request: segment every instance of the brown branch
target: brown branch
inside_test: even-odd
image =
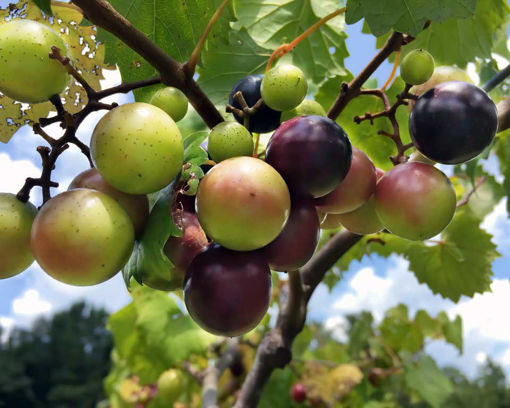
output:
[[[462,200],[458,201],[456,207],[458,208],[465,205],[469,203],[469,201],[472,196],[477,190],[486,180],[486,176],[484,176],[479,179],[478,179],[473,187],[466,195]]]
[[[275,328],[265,335],[258,348],[253,365],[243,385],[238,399],[234,408],[247,408],[256,407],[265,385],[275,369],[285,367],[292,359],[291,347],[294,339],[301,331],[306,318],[306,307],[314,290],[321,281],[328,270],[355,244],[363,237],[346,231],[338,233],[319,250],[314,256],[299,272],[299,279],[293,272],[289,277],[289,294],[282,297],[282,303]]]
[[[186,95],[190,103],[210,128],[223,121],[223,117],[193,79],[192,75],[187,74],[183,64],[176,61],[144,34],[135,27],[111,6],[107,0],[73,0],[73,3],[80,7],[89,21],[98,27],[102,28],[114,35],[143,58],[158,71],[164,84],[178,88]]]

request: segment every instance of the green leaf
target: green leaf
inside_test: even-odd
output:
[[[463,349],[462,326],[462,320],[460,316],[458,316],[451,322],[445,312],[440,312],[437,318],[441,325],[441,327],[445,340],[453,345],[462,353]]]
[[[221,0],[182,0],[169,2],[165,0],[132,0],[128,2],[124,0],[110,0],[111,5],[122,15],[166,52],[179,62],[187,61],[211,17],[216,10]],[[117,38],[103,29],[98,29],[98,40],[104,43],[106,47],[106,61],[119,67],[123,82],[135,81],[156,75],[154,68]],[[220,36],[226,36],[229,30],[228,21],[231,13],[227,8],[215,24],[209,38]],[[138,101],[146,101],[154,91],[154,86],[135,91],[135,96]]]
[[[53,14],[51,8],[51,0],[34,0],[34,3],[45,13],[50,16],[54,15]]]
[[[477,0],[431,0],[427,1],[419,0],[347,0],[346,23],[352,24],[364,18],[370,28],[371,32],[376,36],[384,35],[390,29],[416,36],[423,28],[427,21],[439,22],[451,18],[465,18],[470,16],[474,13]]]
[[[419,282],[426,283],[433,292],[457,302],[462,295],[469,296],[489,290],[492,273],[491,263],[500,256],[496,249],[496,245],[491,242],[491,235],[480,228],[480,219],[468,208],[459,208],[452,222],[442,234],[442,242],[430,246],[420,242],[411,242],[403,252],[410,263],[410,268],[415,274]]]
[[[509,13],[510,7],[505,0],[479,0],[477,4],[475,14],[463,19],[452,19],[442,22],[434,23],[427,29],[418,35],[415,41],[403,48],[404,54],[416,48],[425,48],[434,56],[437,65],[457,65],[463,68],[469,61],[474,61],[475,57],[482,58],[490,58],[493,45],[496,38],[494,33],[501,29],[505,21],[505,16]]]
[[[258,406],[262,407],[283,408],[297,407],[300,406],[290,399],[290,391],[293,384],[297,379],[295,375],[288,367],[286,367],[282,370],[274,370],[264,389],[260,400]]]
[[[236,29],[246,28],[247,32],[259,46],[273,50],[282,44],[290,42],[319,20],[339,8],[339,0],[236,0],[236,13],[237,21],[232,25]],[[345,75],[344,60],[348,54],[345,44],[344,17],[338,16],[323,25],[295,48],[290,58],[292,62],[303,70],[308,79],[316,83],[320,83],[326,78]]]
[[[360,316],[353,323],[349,332],[349,340],[348,347],[349,353],[353,359],[357,360],[361,357],[361,353],[368,348],[369,344],[369,340],[373,335],[373,317],[371,313],[367,312],[362,312]]]
[[[166,281],[170,281],[169,286],[173,286],[173,290],[180,288],[183,280],[180,277],[174,276],[174,266],[164,252],[164,246],[170,236],[181,236],[182,232],[175,224],[170,210],[174,192],[174,182],[159,192],[158,198],[152,210],[141,240],[140,242],[136,244],[132,254],[127,264],[123,270],[123,276],[128,289],[133,276],[138,283],[142,284],[144,276],[159,277]]]
[[[409,318],[407,305],[400,304],[399,305],[387,311],[384,318],[379,327],[383,341],[393,350],[397,351],[404,350],[414,353],[422,349],[424,344],[424,336],[418,325],[414,324]]]
[[[407,386],[415,391],[429,404],[435,408],[445,407],[444,404],[453,391],[453,387],[450,381],[441,371],[437,366],[432,358],[423,355],[417,365],[410,361],[405,361],[405,368],[404,379]]]
[[[133,302],[119,311],[110,316],[107,327],[112,331],[115,342],[114,352],[133,374],[139,376],[142,384],[154,382],[164,370],[175,366],[189,358],[191,354],[200,353],[205,353],[207,346],[216,338],[199,328],[188,315],[184,314],[174,299],[170,298],[166,293],[143,287],[137,287],[132,291]]]
[[[237,81],[248,75],[262,73],[272,52],[272,51],[256,44],[244,28],[239,31],[230,31],[228,39],[216,38],[210,41],[210,45],[202,54],[203,65],[198,68],[199,75],[198,82],[204,91],[215,104],[226,105],[231,89]]]

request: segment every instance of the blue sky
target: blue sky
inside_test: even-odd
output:
[[[492,293],[477,295],[472,299],[463,298],[457,305],[432,293],[426,286],[418,283],[405,261],[395,256],[387,260],[378,257],[366,258],[361,262],[354,262],[340,284],[330,293],[325,286],[320,286],[311,301],[309,318],[325,322],[339,339],[345,338],[345,315],[363,310],[370,310],[378,320],[387,309],[401,302],[406,303],[412,312],[422,308],[433,314],[445,309],[452,317],[458,314],[464,318],[465,352],[461,357],[456,350],[442,342],[431,342],[427,348],[441,364],[455,364],[471,375],[475,373],[477,365],[489,356],[499,361],[510,372],[510,327],[507,323],[506,311],[510,305],[510,285],[508,281],[510,266],[510,238],[507,232],[510,228],[505,204],[503,200],[484,221],[483,227],[492,233],[503,257],[494,262],[495,279],[492,288]],[[100,285],[87,288],[72,287],[53,280],[35,264],[20,276],[0,281],[0,325],[6,329],[16,325],[27,326],[38,316],[48,315],[67,307],[76,300],[84,299],[111,312],[117,310],[129,302],[129,296],[119,275]],[[39,157],[34,148],[42,142],[39,136],[34,135],[29,128],[22,128],[7,145],[0,144],[0,192],[17,192],[26,177],[39,175]],[[361,23],[347,27],[349,49],[355,53],[345,61],[348,69],[357,73],[375,53],[375,41],[372,37],[361,34]],[[87,167],[87,162],[77,149],[71,148],[59,159],[53,177],[62,184],[60,190],[65,190],[73,177]],[[103,113],[96,113],[89,116],[80,128],[78,135],[85,143],[89,142],[91,131]],[[384,63],[375,74],[381,83],[388,77],[392,65]],[[106,72],[105,88],[119,83],[120,78],[117,72]],[[121,95],[110,98],[110,102],[126,103],[132,101],[132,95]],[[490,160],[486,166],[497,175],[497,166]],[[40,194],[36,188],[32,202],[40,203]],[[58,126],[49,129],[49,134],[58,135]],[[0,0],[0,5],[6,4],[5,0]]]

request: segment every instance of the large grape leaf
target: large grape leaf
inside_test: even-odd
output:
[[[246,28],[248,33],[258,45],[265,48],[274,49],[280,45],[291,41],[311,26],[321,18],[338,9],[340,5],[337,0],[236,0],[236,14],[237,20],[232,27],[236,29]],[[343,16],[338,16],[325,24],[298,45],[292,53],[292,61],[304,71],[308,79],[320,84],[324,79],[345,74],[343,59],[349,55],[345,45],[344,20]]]
[[[465,19],[450,19],[442,22],[434,23],[427,29],[418,35],[416,39],[403,49],[404,54],[415,48],[423,48],[431,52],[438,64],[447,65],[457,65],[463,68],[469,61],[474,61],[475,57],[482,58],[490,57],[492,48],[497,37],[495,33],[504,26],[506,16],[509,12],[510,8],[506,0],[478,0],[475,14]]]
[[[423,355],[418,363],[410,360],[405,361],[404,368],[404,379],[407,386],[415,391],[429,404],[434,408],[443,407],[445,402],[453,391],[453,387],[450,381],[442,372],[431,357]]]
[[[474,13],[477,0],[431,0],[427,1],[419,0],[347,0],[346,23],[352,24],[364,18],[374,35],[379,36],[391,29],[415,36],[421,31],[427,21],[443,21],[450,18],[465,18],[470,16]]]
[[[111,0],[110,2],[115,9],[171,56],[178,61],[183,62],[187,61],[211,17],[216,10],[221,0],[181,0],[177,1],[157,0]],[[106,61],[117,65],[121,73],[123,82],[135,81],[156,75],[156,70],[135,52],[114,36],[103,29],[98,29],[98,40],[104,42],[106,49]],[[226,37],[229,29],[228,20],[231,14],[227,8],[215,24],[209,38]],[[135,91],[136,100],[147,100],[154,90],[154,86]]]
[[[113,332],[115,343],[115,354],[124,362],[131,372],[139,376],[141,383],[149,383],[155,381],[162,372],[189,358],[191,354],[205,352],[206,348],[215,338],[198,327],[187,314],[184,314],[175,301],[165,293],[144,287],[137,287],[132,291],[133,302],[119,311],[110,316],[107,327]]]
[[[100,89],[100,80],[103,79],[102,69],[107,68],[104,64],[104,47],[95,41],[96,32],[92,27],[80,26],[83,16],[75,9],[66,5],[60,5],[56,4],[52,6],[54,16],[50,18],[42,13],[38,6],[33,1],[22,1],[4,8],[0,8],[0,20],[8,16],[14,18],[25,18],[38,21],[49,26],[57,32],[68,45],[68,50],[74,66],[79,70],[90,85],[96,89]],[[48,116],[50,112],[56,110],[50,102],[30,105],[19,103],[0,93],[0,141],[7,143],[19,127],[36,122],[39,118]],[[86,102],[86,95],[82,87],[73,80],[66,90],[61,94],[65,108],[69,113],[74,113],[80,110]]]

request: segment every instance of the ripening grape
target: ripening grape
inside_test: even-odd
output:
[[[455,192],[447,176],[436,168],[428,164],[417,162],[409,162],[395,166],[390,170],[379,180],[374,197],[374,203],[377,214],[385,228],[396,235],[412,240],[423,240],[428,239],[440,233],[450,222],[455,212],[456,204],[456,197]]]
[[[352,151],[349,139],[341,127],[329,118],[318,116],[305,116],[291,119],[281,124],[269,141],[266,152],[266,161],[278,171],[284,178],[293,194],[311,197],[320,197],[333,191],[345,177],[350,167]]]
[[[15,19],[9,22],[0,24],[0,91],[9,97],[20,102],[33,103],[38,103],[46,101],[52,96],[61,93],[68,83],[69,77],[64,67],[60,62],[49,57],[52,45],[58,47],[63,55],[67,54],[66,45],[59,35],[49,27],[36,21]]]
[[[422,49],[415,49],[407,54],[403,60],[400,67],[400,75],[405,82],[411,85],[419,85],[424,83],[430,79],[434,71],[434,59],[430,53]]]
[[[8,278],[16,275],[28,268],[35,261],[30,249],[30,237],[32,224],[37,212],[36,208],[30,202],[24,203],[18,200],[15,195],[7,193],[0,193],[0,279]]]
[[[264,103],[271,108],[278,111],[287,111],[295,108],[303,101],[307,93],[308,87],[305,75],[298,67],[290,64],[281,64],[269,70],[265,75],[262,81],[261,88],[261,93]]]
[[[170,237],[163,248],[166,255],[173,264],[173,268],[167,271],[164,276],[157,275],[157,276],[144,273],[142,277],[144,284],[154,289],[165,291],[174,290],[182,286],[186,271],[195,256],[207,247],[208,241],[206,236],[198,221],[197,216],[193,213],[186,211],[179,210],[173,212],[173,219],[175,223],[182,232],[182,237]]]
[[[313,115],[322,116],[327,116],[326,112],[322,106],[317,102],[313,100],[309,99],[305,99],[304,101],[295,108],[288,111],[282,112],[281,117],[281,123],[294,117],[301,116]]]
[[[183,389],[183,385],[182,376],[178,370],[174,369],[169,369],[162,373],[159,377],[157,381],[158,399],[162,402],[169,404],[173,403],[178,397],[181,393]]]
[[[305,401],[307,397],[307,395],[305,387],[302,383],[297,383],[292,386],[291,393],[292,398],[295,402],[300,403]]]
[[[373,198],[371,198],[360,207],[353,211],[348,213],[336,214],[339,221],[347,230],[360,235],[370,234],[382,231],[384,227],[375,210],[374,205]]]
[[[456,67],[444,66],[440,66],[435,68],[433,73],[429,80],[424,83],[420,85],[415,86],[411,88],[411,93],[418,95],[421,95],[441,83],[452,81],[462,81],[470,83],[473,83],[473,81],[466,71]]]
[[[428,91],[416,101],[410,117],[409,124],[410,134],[416,149],[426,157],[439,163],[452,164],[463,163],[477,156],[490,144],[496,133],[498,124],[497,108],[488,95],[481,89],[472,84],[457,81],[443,83]]]
[[[228,122],[224,121],[215,126],[210,132],[208,140],[208,152],[212,160],[219,162],[229,158],[241,156],[251,156],[253,153],[254,147],[252,135],[250,133],[244,126],[236,122]]]
[[[346,176],[335,189],[335,190],[325,196],[321,197],[316,200],[316,205],[319,211],[329,213],[344,213],[351,212],[360,207],[371,197],[375,190],[377,180],[375,167],[366,154],[357,148],[353,148],[351,164],[348,172]]]
[[[132,194],[145,194],[159,190],[169,184],[177,175],[181,169],[183,160],[183,141],[179,130],[174,121],[162,110],[150,104],[142,103],[130,103],[116,108],[107,113],[99,122],[94,130],[91,141],[91,151],[95,164],[103,178],[112,186],[124,192]]]
[[[176,122],[180,121],[186,115],[188,108],[188,101],[184,93],[178,89],[173,87],[166,87],[156,91],[151,98],[150,103],[158,107],[164,111]]]
[[[269,306],[271,295],[271,277],[268,265],[260,251],[244,252],[231,251],[217,245],[213,245],[195,257],[188,270],[185,278],[184,297],[187,309],[194,321],[204,329],[213,334],[232,337],[241,335],[255,328],[264,316]]]
[[[289,271],[296,270],[305,264],[313,255],[318,245],[320,233],[319,219],[313,202],[306,200],[299,201],[293,200],[289,218],[284,228],[277,238],[264,248],[263,252],[272,270],[284,272]]]
[[[324,230],[336,229],[340,227],[341,227],[340,216],[342,214],[330,214],[324,213],[325,215],[320,224],[320,228]]]
[[[134,227],[136,236],[140,237],[148,220],[149,212],[149,205],[147,195],[133,195],[122,192],[109,185],[102,177],[96,169],[92,168],[81,173],[75,177],[69,186],[69,190],[80,188],[96,190],[104,193],[115,199],[123,208],[130,217]]]
[[[208,236],[226,248],[241,251],[248,251],[260,248],[268,244],[276,238],[282,230],[288,218],[290,209],[290,197],[288,189],[282,177],[269,165],[262,160],[250,157],[238,157],[223,161],[212,168],[201,181],[199,185],[196,200],[197,213],[201,225]]]
[[[261,94],[260,89],[263,77],[263,75],[250,75],[245,77],[235,84],[229,96],[229,104],[238,109],[242,109],[242,107],[234,98],[234,93],[241,91],[248,107],[253,107],[261,98]],[[267,133],[273,131],[279,126],[281,113],[270,108],[263,102],[254,115],[250,116],[249,123],[249,131],[256,133]],[[234,116],[240,124],[244,124],[244,118],[234,114]]]
[[[45,204],[39,212],[33,224],[31,236],[31,248],[37,261],[44,271],[57,280],[71,285],[86,286],[98,284],[112,277],[125,265],[132,251],[134,240],[134,229],[129,216],[115,200],[102,192],[86,189],[76,189],[59,194]]]

